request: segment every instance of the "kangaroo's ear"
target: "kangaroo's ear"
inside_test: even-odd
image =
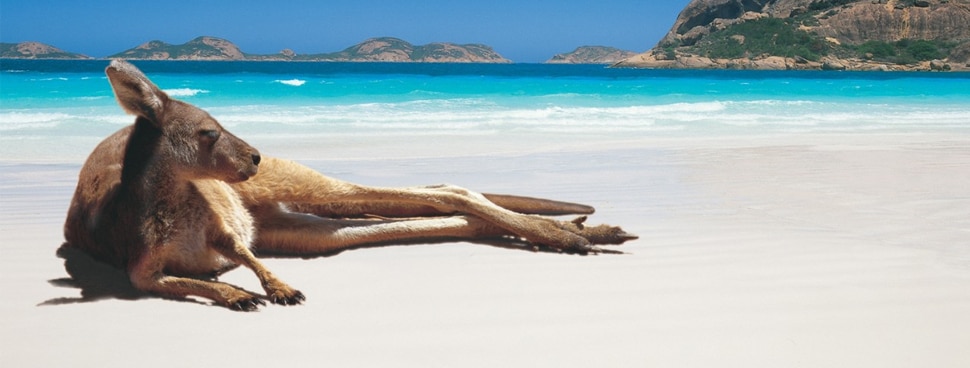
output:
[[[160,125],[158,118],[168,100],[168,96],[149,80],[143,73],[130,63],[122,60],[112,60],[111,64],[105,70],[119,105],[129,113],[146,118],[155,124]]]

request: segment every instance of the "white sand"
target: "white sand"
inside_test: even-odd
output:
[[[363,249],[318,259],[267,259],[270,268],[309,297],[306,305],[295,307],[268,306],[257,313],[234,313],[218,307],[145,298],[130,300],[111,298],[88,302],[38,306],[46,301],[66,302],[81,295],[77,289],[54,286],[47,281],[68,277],[54,251],[61,242],[61,226],[78,165],[35,165],[27,158],[0,163],[0,292],[0,361],[4,366],[143,367],[198,366],[299,366],[598,367],[970,367],[970,159],[970,137],[906,134],[698,141],[615,142],[612,148],[592,146],[547,152],[507,149],[500,155],[475,155],[446,159],[432,148],[410,155],[388,148],[378,156],[307,161],[315,167],[342,178],[376,185],[408,185],[448,182],[486,191],[533,195],[589,203],[599,209],[590,221],[620,224],[642,238],[623,247],[627,255],[585,257],[526,252],[465,243]],[[222,279],[253,290],[260,289],[252,273],[237,269]],[[321,159],[336,154],[322,145]],[[284,145],[263,150],[287,153]]]

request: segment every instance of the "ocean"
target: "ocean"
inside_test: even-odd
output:
[[[424,140],[431,146],[457,136],[504,144],[553,146],[559,142],[710,138],[741,136],[790,136],[804,134],[927,133],[970,134],[970,73],[800,72],[611,69],[601,65],[345,63],[136,61],[136,65],[171,96],[204,108],[237,135],[249,141],[301,141],[328,147],[346,141]],[[103,70],[109,61],[1,60],[0,65],[0,160],[81,162],[99,140],[134,120],[116,105]]]

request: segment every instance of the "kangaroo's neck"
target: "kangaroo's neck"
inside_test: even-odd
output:
[[[160,244],[168,241],[177,231],[179,224],[187,215],[187,206],[191,206],[190,196],[192,184],[179,174],[179,169],[167,156],[164,151],[167,145],[162,141],[164,137],[160,131],[146,120],[139,118],[136,122],[131,134],[125,151],[120,190],[121,201],[127,204],[122,211],[135,218],[140,226],[138,233],[145,245]]]
[[[123,157],[122,176],[122,183],[126,186],[131,186],[140,181],[151,171],[152,172],[156,154],[163,138],[161,131],[143,118],[139,117],[136,121],[128,139]]]
[[[161,153],[164,137],[159,129],[143,118],[138,118],[131,133],[125,150],[121,182],[123,188],[131,195],[135,197],[145,206],[153,206],[160,201],[180,201],[190,183],[179,175],[178,170]]]

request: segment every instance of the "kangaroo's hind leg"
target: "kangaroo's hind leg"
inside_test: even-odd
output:
[[[517,238],[516,234],[476,217],[463,215],[406,218],[332,219],[304,213],[290,212],[276,206],[253,211],[260,225],[254,247],[258,253],[311,256],[335,254],[346,250],[375,245],[421,241],[506,239]],[[594,244],[616,244],[636,238],[617,228],[604,225],[589,227],[583,226],[580,221],[561,221],[545,219],[566,231],[571,232],[590,240]],[[597,249],[595,251],[615,253],[620,252]]]
[[[566,251],[583,253],[597,250],[591,247],[592,242],[580,233],[563,226],[563,223],[538,216],[515,212],[493,203],[484,195],[453,186],[439,186],[408,188],[383,188],[358,185],[326,177],[306,167],[290,161],[267,158],[261,165],[260,174],[247,181],[233,185],[250,208],[277,203],[299,206],[303,204],[320,205],[335,203],[357,203],[364,207],[355,209],[351,212],[361,212],[373,203],[395,206],[429,208],[438,213],[468,215],[482,220],[494,226],[534,243]],[[616,232],[625,235],[617,239],[631,239],[627,233]]]
[[[397,219],[381,218],[359,219],[337,219],[320,217],[315,215],[288,211],[277,207],[258,209],[254,211],[259,227],[255,247],[256,252],[261,253],[308,256],[334,254],[347,250],[373,245],[419,241],[430,241],[450,239],[479,239],[499,237],[512,234],[480,219],[469,216],[443,216]]]
[[[391,201],[335,201],[327,203],[311,203],[307,202],[287,203],[287,207],[293,211],[313,214],[324,217],[339,218],[361,218],[370,216],[393,217],[401,217],[405,218],[414,217],[451,215],[455,212],[447,213],[432,206]],[[498,206],[517,213],[551,216],[578,214],[588,215],[595,211],[592,207],[580,204],[539,198],[499,194],[482,193],[483,197]],[[455,187],[437,185],[422,187],[444,190]]]

